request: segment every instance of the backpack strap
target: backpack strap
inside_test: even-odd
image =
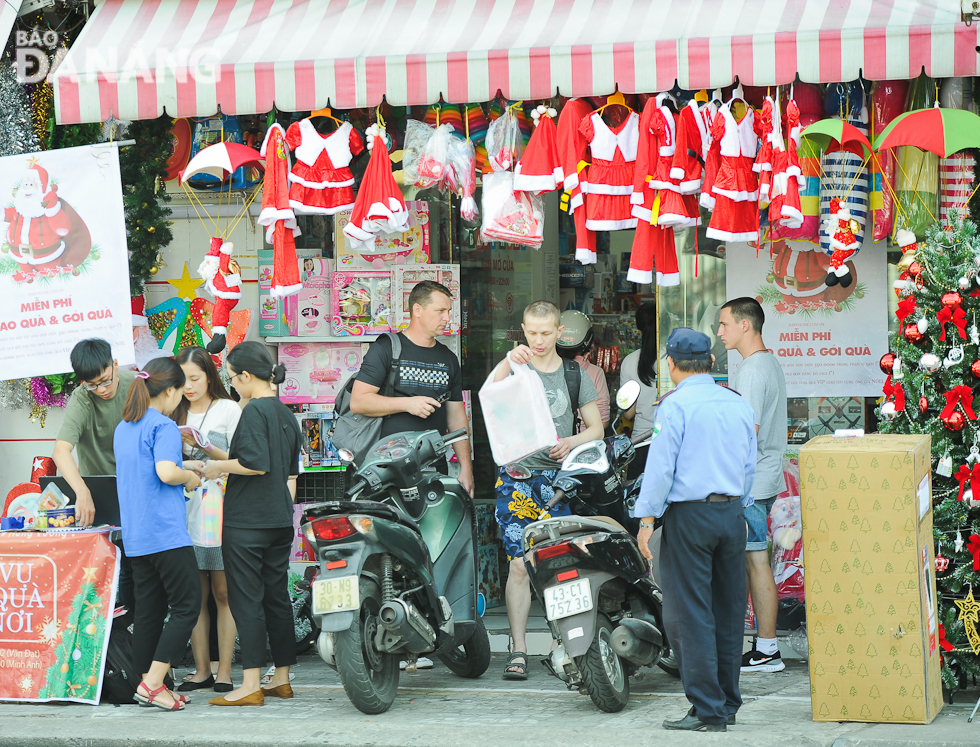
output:
[[[396,382],[398,377],[401,352],[401,342],[398,333],[388,332],[386,334],[390,341],[392,350],[392,360],[385,383],[384,390],[379,393],[383,396],[390,397],[394,396]]]
[[[566,386],[575,421],[573,426],[574,432],[578,432],[578,425],[580,418],[578,413],[579,409],[579,395],[581,382],[582,368],[576,361],[572,360],[563,359],[563,369]]]

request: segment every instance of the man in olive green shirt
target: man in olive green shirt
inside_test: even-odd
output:
[[[100,339],[88,339],[80,342],[73,348],[71,355],[72,368],[81,383],[69,399],[63,424],[58,434],[53,454],[53,458],[61,474],[76,493],[76,520],[79,526],[90,526],[94,520],[95,510],[90,492],[81,475],[114,475],[116,471],[113,444],[114,430],[121,420],[129,388],[135,377],[133,371],[120,371],[113,357],[109,343]],[[77,448],[78,466],[71,453]]]

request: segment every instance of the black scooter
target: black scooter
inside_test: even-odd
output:
[[[477,611],[476,540],[472,499],[458,481],[425,468],[445,458],[447,445],[467,436],[463,429],[444,437],[434,431],[397,433],[377,443],[355,475],[343,501],[325,502],[305,509],[303,530],[320,563],[320,577],[312,584],[314,614],[319,620],[321,632],[316,645],[322,660],[337,670],[348,697],[360,711],[375,715],[391,707],[397,691],[400,659],[412,670],[419,654],[435,653],[450,670],[463,677],[479,678],[490,665],[489,636]]]
[[[553,481],[554,495],[546,510],[567,501],[575,515],[540,520],[525,527],[523,542],[525,562],[533,587],[543,603],[551,632],[558,645],[544,665],[569,687],[588,693],[597,707],[606,712],[619,712],[629,701],[629,677],[642,667],[658,665],[673,676],[679,676],[664,630],[661,592],[635,539],[639,521],[631,515],[640,486],[626,480],[626,468],[635,456],[634,446],[625,435],[579,445],[569,453]],[[616,397],[621,412],[634,404],[639,388],[626,383]]]

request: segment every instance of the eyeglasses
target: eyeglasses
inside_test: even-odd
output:
[[[113,374],[110,374],[108,380],[95,383],[82,382],[80,386],[86,391],[93,392],[102,388],[107,388],[111,386],[114,380]]]

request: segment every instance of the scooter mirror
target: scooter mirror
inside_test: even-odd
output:
[[[342,463],[350,465],[354,463],[354,454],[349,450],[344,448],[338,449],[338,454],[339,458]]]
[[[620,410],[627,410],[634,405],[638,398],[640,393],[640,384],[636,381],[631,380],[624,383],[619,389],[616,395],[616,404]]]
[[[519,480],[524,480],[528,479],[532,476],[530,470],[522,466],[515,464],[509,464],[504,466],[506,472],[512,479]]]

